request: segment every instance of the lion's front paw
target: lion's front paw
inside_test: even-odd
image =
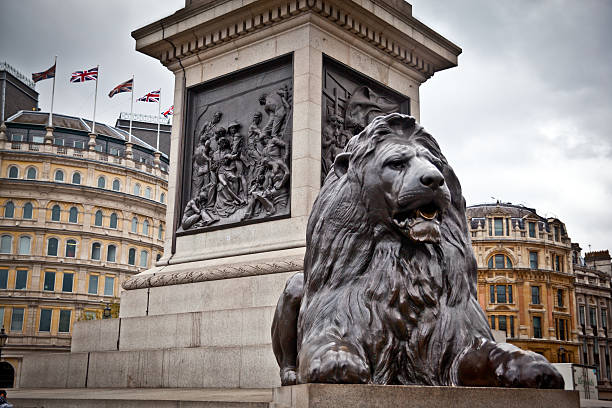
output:
[[[318,353],[317,352],[304,368],[300,363],[300,383],[316,382],[327,383],[366,383],[370,382],[371,376],[368,366],[362,358],[350,351],[347,347],[343,346],[332,345]]]
[[[549,362],[544,359],[536,359],[530,356],[520,356],[522,357],[508,362],[496,370],[497,378],[504,387],[529,388],[564,389],[564,381],[561,375]]]
[[[296,383],[296,374],[295,367],[285,367],[280,370],[281,384],[282,386],[295,385]]]

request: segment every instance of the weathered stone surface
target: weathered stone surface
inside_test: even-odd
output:
[[[88,353],[60,353],[54,354],[44,353],[33,353],[25,356],[22,363],[20,377],[20,383],[21,387],[34,388],[60,388],[85,387],[88,358]]]
[[[74,323],[71,347],[71,352],[103,351],[110,350],[117,350],[119,334],[119,319],[104,319],[100,320],[78,321]]]
[[[276,408],[306,408],[310,407],[323,408],[400,407],[408,406],[412,408],[437,408],[442,407],[465,408],[551,408],[576,408],[580,406],[579,393],[574,391],[531,389],[451,387],[403,386],[386,386],[339,384],[306,384],[295,386],[276,388],[274,392],[274,400],[272,406]]]

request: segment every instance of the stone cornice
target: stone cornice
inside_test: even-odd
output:
[[[304,14],[316,14],[332,22],[357,38],[385,52],[398,61],[428,78],[438,71],[457,65],[457,56],[461,53],[461,49],[411,16],[407,8],[389,0],[286,0],[281,2],[268,0],[246,1],[226,1],[219,0],[184,8],[170,16],[135,31],[131,34],[136,40],[136,49],[161,61],[164,65],[169,66],[186,57],[237,39],[242,36],[262,30],[272,24]]]
[[[122,283],[123,289],[128,290],[193,283],[225,279],[245,277],[278,273],[303,271],[303,257],[286,257],[273,262],[249,263],[240,263],[203,268],[198,270],[177,272],[173,273],[163,273],[163,269],[160,270],[161,273],[150,273],[140,274],[130,278]]]

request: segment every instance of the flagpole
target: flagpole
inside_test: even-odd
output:
[[[132,143],[131,142],[131,134],[132,128],[133,108],[133,101],[134,81],[134,74],[132,78],[131,98],[131,109],[130,116],[129,129],[128,142]]]
[[[99,64],[97,67],[97,73],[95,89],[94,100],[93,119],[92,129],[92,133],[96,134],[95,133],[95,126],[96,120],[95,122],[96,114],[97,94],[98,89],[99,73]]]
[[[51,107],[48,126],[52,128],[52,120],[53,110],[54,100],[55,84],[57,72],[57,68],[56,66],[57,60],[57,56],[55,56],[54,64],[55,70],[54,77],[53,75],[52,95]]]
[[[158,101],[158,105],[157,128],[157,129],[156,150],[159,151],[159,147],[160,129],[160,115],[161,109],[160,111],[161,101],[161,87],[160,89]]]

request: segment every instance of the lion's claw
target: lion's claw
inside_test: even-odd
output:
[[[305,370],[301,370],[301,382],[349,383],[366,383],[370,382],[371,376],[369,368],[362,358],[355,354],[349,351],[346,347],[333,345],[317,356],[311,359],[309,365]]]

